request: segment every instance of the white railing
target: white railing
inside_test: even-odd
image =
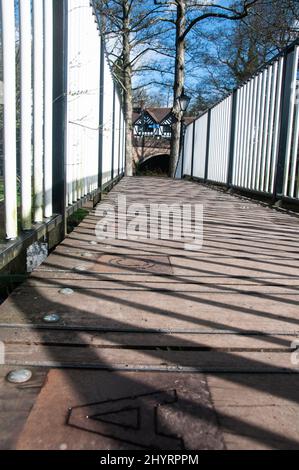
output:
[[[292,45],[230,95],[200,117],[186,129],[182,155],[183,169],[178,176],[191,176],[205,181],[219,183],[247,191],[252,191],[279,198],[299,199],[299,169],[298,148],[299,134],[298,67],[299,41],[295,41]],[[177,169],[182,169],[181,161]]]
[[[1,0],[2,61],[3,77],[3,125],[4,201],[0,202],[5,219],[0,221],[3,233],[7,240],[18,238],[22,230],[34,229],[34,223],[43,223],[53,217],[58,198],[65,200],[62,211],[75,203],[102,190],[105,185],[123,174],[125,157],[124,151],[125,129],[121,95],[113,80],[104,49],[104,44],[99,32],[99,23],[92,3],[88,0],[13,0]],[[59,97],[52,94],[58,75],[65,78],[65,88]],[[64,176],[57,182],[56,167],[64,162]],[[53,140],[57,126],[61,126],[59,134],[64,143]],[[60,100],[65,104],[61,109],[64,114],[59,116],[55,107]],[[57,23],[62,24],[58,32],[63,40],[57,46]],[[64,9],[64,23],[61,19],[61,4]],[[57,147],[65,149],[58,155]],[[57,70],[58,63],[62,63],[61,70]],[[20,139],[15,138],[20,131]]]
[[[219,183],[225,183],[227,177],[229,157],[229,153],[231,120],[231,115],[232,97],[230,96],[224,100],[211,110],[210,123],[209,149],[208,158],[209,163],[208,168],[208,179],[212,180]]]
[[[274,194],[275,175],[278,153],[278,142],[280,126],[280,116],[282,89],[282,78],[284,59],[282,57],[266,68],[263,72],[249,80],[247,84],[237,90],[236,131],[234,150],[234,163],[232,181],[233,185],[248,189]]]

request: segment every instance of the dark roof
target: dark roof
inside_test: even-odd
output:
[[[148,113],[151,118],[158,124],[159,124],[172,112],[172,108],[163,108],[152,107],[148,108],[145,108],[144,111]],[[133,113],[133,124],[135,124],[137,120],[141,117],[142,113],[142,109],[140,108],[134,108]],[[190,124],[197,118],[195,117],[186,117],[188,116],[184,117],[184,121],[186,125]]]
[[[172,109],[173,108],[155,108],[151,107],[153,108],[147,108],[146,111],[155,119],[157,123],[160,123],[162,121],[171,113]]]
[[[135,123],[140,116],[141,115],[138,111],[137,113],[134,109],[133,114],[133,124],[135,124]]]
[[[148,107],[150,108],[145,108],[144,111],[148,113],[156,123],[160,123],[162,121],[171,113],[172,109],[173,108],[168,108]],[[139,108],[135,108],[133,112],[133,123],[135,123],[141,115],[141,109]]]

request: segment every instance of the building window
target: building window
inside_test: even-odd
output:
[[[164,125],[163,128],[163,135],[167,135],[167,136],[171,135],[172,131],[171,125]]]

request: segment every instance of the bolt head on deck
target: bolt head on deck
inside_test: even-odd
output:
[[[70,288],[64,288],[60,290],[59,293],[63,295],[70,295],[74,294],[74,290]]]
[[[45,315],[43,318],[44,322],[49,323],[56,323],[60,321],[60,316],[57,314],[48,314],[50,315]]]
[[[32,377],[32,373],[30,370],[24,369],[19,369],[21,370],[16,370],[9,372],[9,374],[7,376],[7,381],[11,383],[18,384],[20,384],[28,382]]]
[[[76,267],[75,266],[75,271],[82,272],[83,272],[87,271],[87,267],[84,265],[80,265]]]

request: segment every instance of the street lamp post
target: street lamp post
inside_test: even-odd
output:
[[[182,92],[182,93],[178,100],[182,114],[181,120],[180,139],[180,146],[179,156],[182,155],[181,178],[183,178],[184,160],[184,146],[185,130],[184,119],[184,115],[186,112],[190,103],[191,99],[188,95],[185,94],[185,91],[183,87]]]
[[[188,95],[185,94],[185,91],[183,87],[182,92],[181,96],[178,99],[182,113],[184,114],[187,110],[189,106],[191,99]]]

